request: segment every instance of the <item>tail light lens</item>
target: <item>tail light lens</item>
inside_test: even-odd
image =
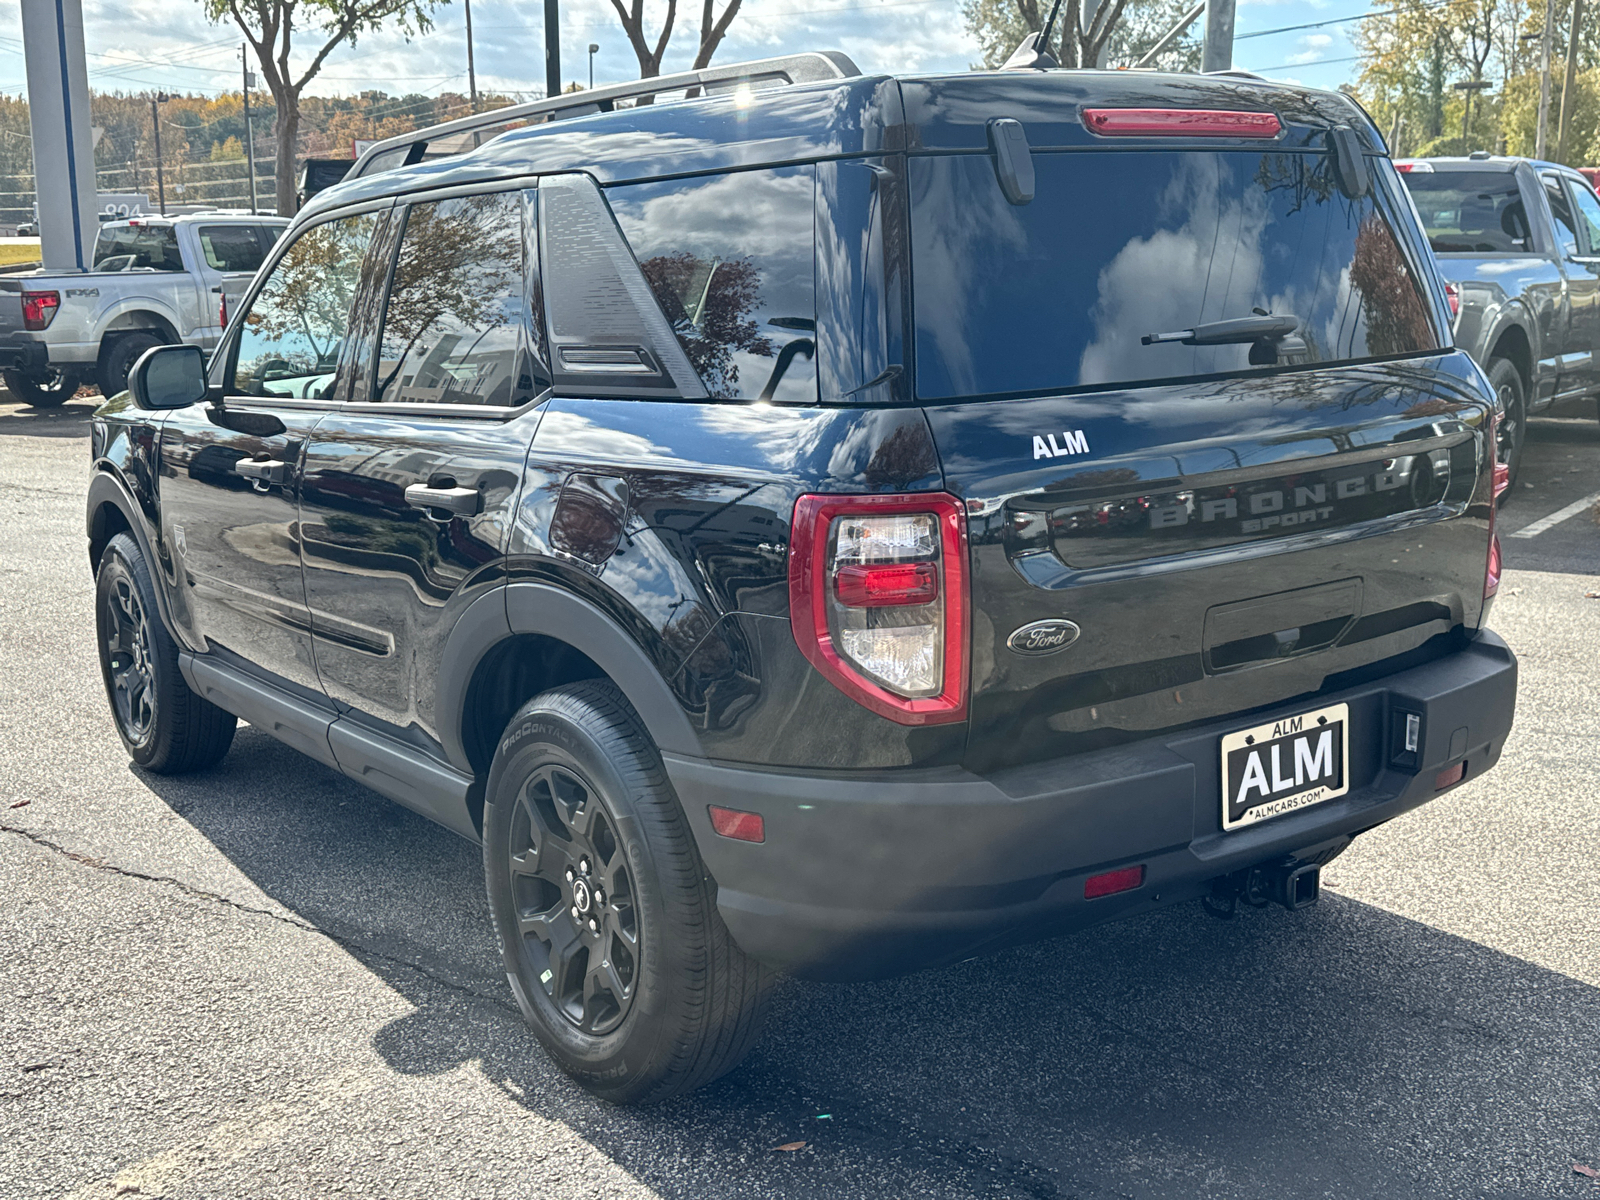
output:
[[[22,296],[23,306],[24,328],[30,331],[42,331],[48,328],[59,308],[61,295],[56,291],[23,291]]]
[[[1446,282],[1444,288],[1450,310],[1452,321],[1459,315],[1461,303],[1461,293],[1458,284]]]
[[[966,518],[962,502],[946,493],[872,496],[801,496],[794,509],[789,568],[791,623],[796,643],[809,661],[838,688],[869,709],[902,724],[917,725],[960,721],[966,717],[969,670]]]
[[[226,329],[228,319],[227,300],[225,292],[219,292],[219,327]]]

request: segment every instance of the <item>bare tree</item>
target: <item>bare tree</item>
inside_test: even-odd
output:
[[[256,54],[264,80],[275,101],[275,160],[277,209],[280,215],[292,215],[296,208],[296,151],[300,118],[299,102],[304,88],[316,76],[332,51],[346,41],[353,43],[360,33],[384,27],[410,34],[431,28],[430,13],[439,0],[202,0],[211,20],[231,19],[240,29]],[[323,40],[308,66],[296,77],[290,62],[297,16],[304,18]]]
[[[643,0],[610,0],[639,63],[641,78],[652,78],[661,75],[661,65],[673,32],[676,18],[677,0],[668,0],[666,14],[659,33],[653,36],[647,31]],[[730,0],[719,17],[715,11],[715,0],[703,0],[698,48],[692,65],[697,70],[707,67],[741,7],[742,0]],[[639,103],[649,103],[647,97]]]

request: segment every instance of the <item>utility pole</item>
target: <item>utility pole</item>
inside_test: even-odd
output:
[[[1551,88],[1550,65],[1554,19],[1554,0],[1546,0],[1544,24],[1540,40],[1541,65],[1540,70],[1540,95],[1537,117],[1535,158],[1542,160],[1546,158],[1546,130]]]
[[[157,92],[151,101],[158,190],[158,203],[160,215],[165,216],[164,182],[161,143],[159,128],[159,104],[171,98],[165,92]]]
[[[559,15],[558,0],[544,0],[544,9],[547,97],[556,99],[561,93],[561,80],[559,38]]]
[[[1556,160],[1566,162],[1570,116],[1575,105],[1573,99],[1578,46],[1585,0],[1573,0],[1573,10],[1560,112]]]
[[[247,168],[249,179],[249,198],[251,215],[255,215],[258,208],[253,140],[253,131],[250,112],[250,91],[255,83],[254,73],[249,70],[248,47],[242,43],[241,48],[242,60],[244,64],[243,83],[243,112],[246,136],[245,140],[246,146]]]
[[[1205,32],[1202,55],[1202,72],[1226,71],[1232,68],[1235,15],[1235,0],[1207,0]]]
[[[470,103],[471,113],[477,113],[479,106],[475,72],[471,9],[470,0],[464,0]]]

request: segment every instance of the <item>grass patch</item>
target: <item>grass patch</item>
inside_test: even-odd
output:
[[[40,261],[41,255],[40,242],[11,243],[0,244],[0,266]]]

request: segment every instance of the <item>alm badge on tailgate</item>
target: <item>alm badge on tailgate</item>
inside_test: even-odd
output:
[[[1348,705],[1341,704],[1225,735],[1221,743],[1223,804],[1222,823],[1225,830],[1240,828],[1343,795],[1348,791]]]

